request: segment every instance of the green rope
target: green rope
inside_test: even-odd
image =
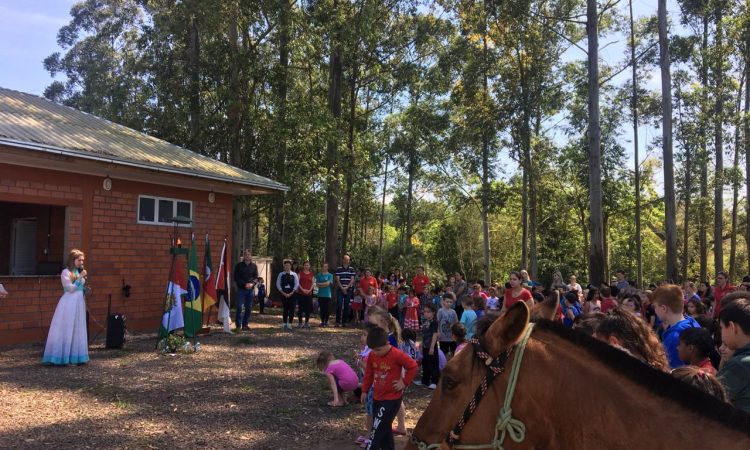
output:
[[[455,445],[454,448],[471,450],[476,449],[491,448],[495,450],[504,450],[503,444],[507,434],[514,442],[519,443],[525,439],[526,426],[521,420],[512,417],[512,410],[511,406],[525,349],[534,325],[532,322],[527,327],[523,337],[517,346],[510,374],[504,402],[503,406],[499,413],[495,428],[495,434],[492,443],[481,445]],[[434,444],[426,448],[437,448]]]

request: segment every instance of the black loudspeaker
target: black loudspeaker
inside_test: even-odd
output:
[[[107,319],[107,328],[106,343],[105,347],[108,349],[121,349],[124,345],[126,325],[125,324],[125,316],[121,314],[110,314]]]

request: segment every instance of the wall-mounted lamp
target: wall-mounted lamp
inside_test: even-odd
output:
[[[209,203],[213,204],[215,201],[215,194],[212,190],[208,195],[208,199]]]
[[[112,188],[112,179],[108,176],[103,180],[102,185],[103,189],[106,191],[110,191]]]
[[[122,292],[123,296],[127,298],[130,297],[131,292],[131,287],[129,284],[125,284],[125,281],[123,277],[122,284]]]

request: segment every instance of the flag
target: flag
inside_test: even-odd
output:
[[[227,279],[228,275],[227,262],[227,243],[225,238],[220,259],[219,268],[216,273],[215,282],[215,292],[221,291],[223,294],[221,297],[219,305],[217,319],[222,322],[224,331],[231,334],[231,322],[229,306],[229,289],[227,289]]]
[[[227,248],[227,244],[226,239],[224,241],[220,259],[220,265],[217,276],[216,283],[216,290],[227,290],[226,286],[227,284]]]
[[[198,266],[195,242],[193,234],[191,241],[188,263],[188,268],[189,272],[187,289],[188,293],[185,312],[185,323],[184,332],[186,337],[194,337],[199,329],[202,327],[202,312],[200,294],[200,276],[198,272]]]
[[[204,279],[204,285],[202,293],[202,306],[204,311],[207,310],[216,303],[216,274],[212,270],[210,250],[210,245],[208,233],[206,235],[204,261],[205,272]]]
[[[159,332],[159,341],[175,329],[184,327],[184,322],[182,308],[182,298],[187,292],[184,272],[176,260],[175,260],[171,279],[168,283],[167,291],[164,306],[163,315]]]

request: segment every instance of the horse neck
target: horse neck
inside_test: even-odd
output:
[[[713,420],[684,409],[673,401],[652,392],[642,385],[616,372],[582,348],[549,333],[537,334],[541,340],[530,340],[519,377],[513,404],[513,416],[527,424],[526,440],[519,448],[526,448],[600,450],[605,442],[608,450],[647,448],[673,448],[683,450],[713,448],[750,448],[750,439],[744,434]]]

